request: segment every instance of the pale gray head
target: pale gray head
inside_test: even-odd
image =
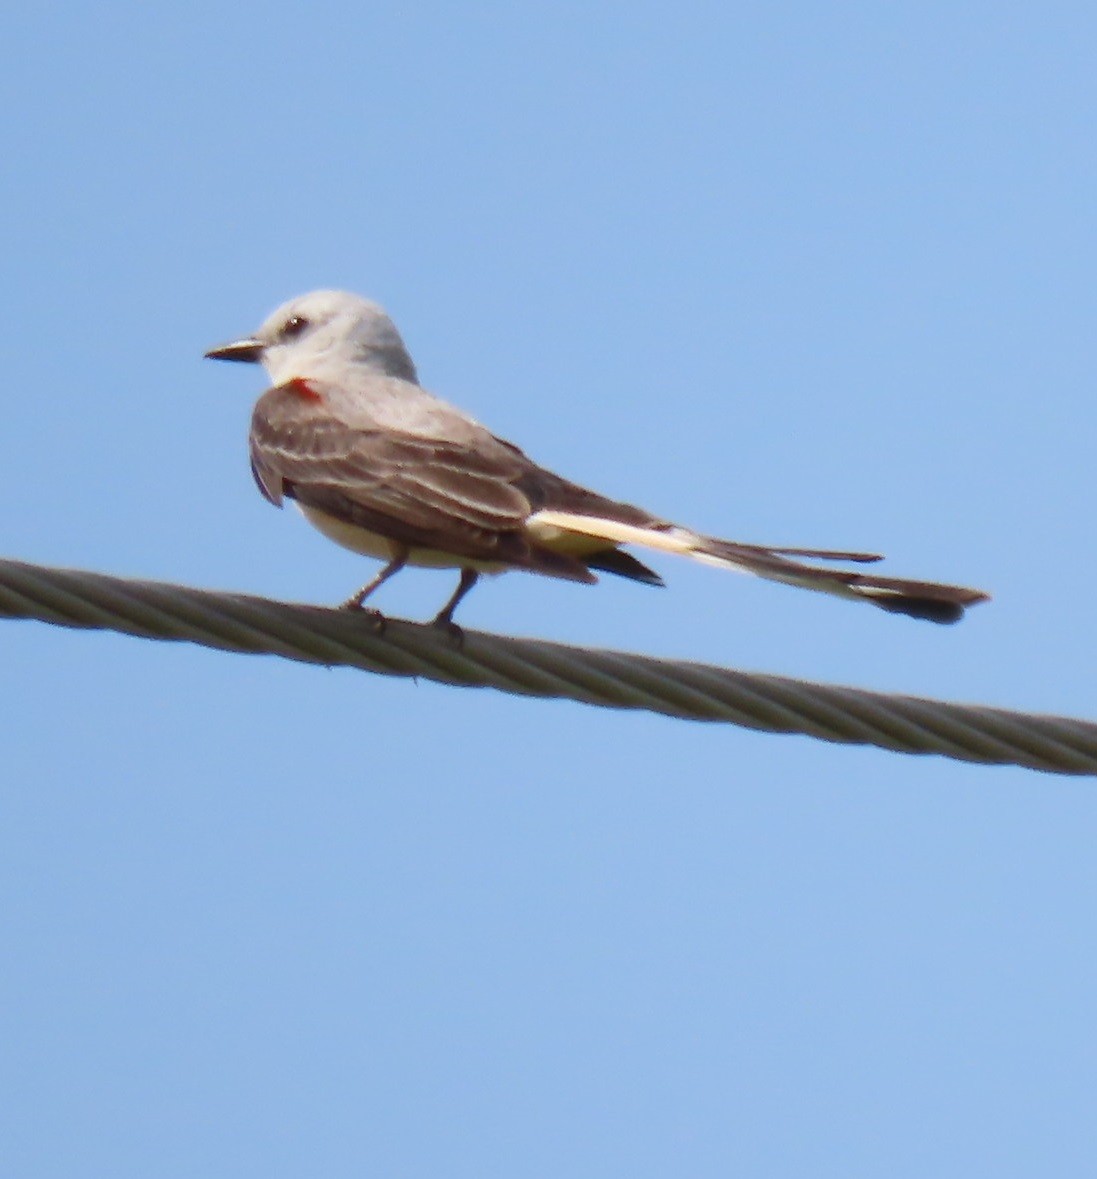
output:
[[[349,363],[417,383],[415,367],[394,324],[380,306],[351,293],[322,289],[292,299],[273,312],[254,335],[212,349],[205,354],[207,358],[262,363],[275,386],[297,377],[338,379]]]

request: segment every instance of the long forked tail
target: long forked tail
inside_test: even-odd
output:
[[[606,518],[543,509],[531,516],[526,526],[532,534],[541,536],[571,534],[616,544],[632,544],[689,557],[708,564],[753,574],[767,579],[869,603],[887,611],[940,623],[958,622],[967,607],[988,599],[990,595],[978,590],[951,585],[878,576],[872,574],[823,568],[793,558],[869,563],[882,559],[876,554],[841,551],[767,547],[744,544],[707,537],[675,525],[656,523],[646,527]]]

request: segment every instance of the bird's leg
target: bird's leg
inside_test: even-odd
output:
[[[479,579],[479,573],[471,568],[462,568],[458,585],[452,596],[434,619],[432,625],[447,631],[459,641],[463,641],[463,632],[451,619],[457,606],[473,587]]]
[[[406,564],[409,554],[408,548],[401,546],[394,550],[394,556],[386,566],[369,582],[350,598],[342,604],[342,609],[363,609],[363,603],[379,586],[402,569]],[[378,620],[382,617],[379,611],[370,611]]]

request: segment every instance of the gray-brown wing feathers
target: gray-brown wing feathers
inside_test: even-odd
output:
[[[488,435],[475,447],[383,429],[351,428],[290,389],[273,388],[258,401],[253,415],[250,439],[252,468],[262,493],[277,505],[285,495],[340,519],[415,547],[431,548],[484,561],[499,561],[583,582],[596,580],[581,561],[539,547],[523,532],[532,504],[518,485],[522,475],[534,465],[519,452],[497,443]]]

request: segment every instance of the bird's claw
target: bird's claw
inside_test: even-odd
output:
[[[440,615],[432,621],[431,625],[446,634],[457,649],[463,649],[465,638],[463,629],[449,618]]]
[[[378,609],[364,606],[359,599],[352,597],[340,605],[339,609],[358,614],[371,624],[378,635],[383,634],[387,625],[385,617]]]

